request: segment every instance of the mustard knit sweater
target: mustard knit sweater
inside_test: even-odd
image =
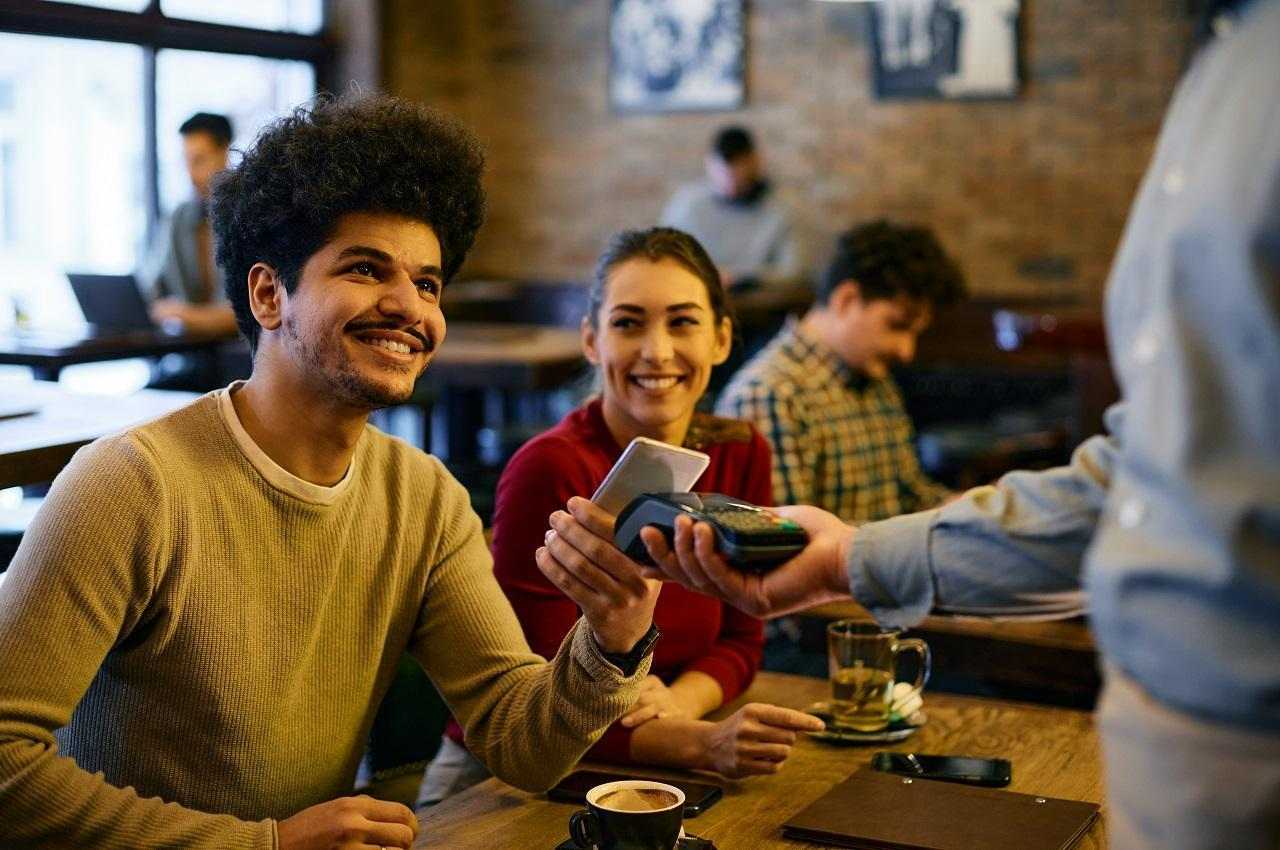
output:
[[[468,745],[500,778],[531,791],[551,786],[634,700],[648,664],[626,679],[602,658],[581,620],[550,663],[531,653],[509,604],[492,577],[491,561],[466,493],[437,460],[368,426],[344,480],[330,488],[297,479],[271,461],[244,432],[224,389],[166,417],[89,445],[59,475],[0,588],[0,848],[274,848],[275,822],[311,805],[350,793],[367,731],[404,650],[415,655],[466,728]]]

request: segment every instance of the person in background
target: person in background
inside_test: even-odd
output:
[[[214,241],[208,214],[210,184],[213,176],[227,167],[229,149],[233,135],[231,121],[223,115],[201,112],[188,118],[180,127],[184,159],[196,195],[179,205],[162,225],[139,277],[151,303],[151,316],[158,324],[177,323],[189,331],[234,334],[236,329],[235,314],[225,295],[225,282],[214,256]]]
[[[718,268],[723,283],[731,289],[802,282],[807,271],[804,246],[791,204],[783,200],[764,174],[761,158],[750,133],[742,127],[730,126],[718,131],[705,158],[706,180],[678,188],[661,213],[660,223],[689,233],[701,243]]]
[[[767,444],[750,424],[694,412],[714,366],[727,357],[733,329],[725,295],[713,264],[694,238],[674,229],[656,228],[618,233],[599,259],[582,330],[584,354],[599,370],[602,394],[523,446],[509,462],[497,486],[492,546],[497,579],[513,605],[534,651],[555,651],[577,617],[575,602],[541,573],[534,557],[548,531],[546,517],[574,496],[591,496],[633,437],[642,436],[708,453],[711,464],[694,488],[770,505],[770,458]],[[709,770],[733,777],[775,772],[786,758],[797,731],[819,727],[811,716],[774,706],[750,704],[718,723],[699,719],[735,698],[749,685],[760,665],[763,641],[762,622],[703,594],[668,585],[658,601],[654,618],[663,635],[638,700],[587,754],[592,759],[617,763],[644,763]],[[454,724],[423,780],[419,804],[431,804],[485,777],[485,771],[463,750],[461,730]]]
[[[1041,605],[1084,588],[1106,681],[1097,712],[1106,766],[1108,840],[1114,850],[1273,850],[1280,845],[1280,382],[1280,108],[1280,2],[1276,0],[1207,3],[1213,35],[1193,59],[1171,102],[1148,173],[1138,191],[1107,286],[1106,321],[1123,400],[1108,413],[1108,433],[1085,441],[1065,468],[1010,474],[943,507],[854,528],[815,507],[779,508],[811,534],[806,551],[761,579],[734,571],[716,555],[710,528],[678,522],[674,554],[652,528],[642,534],[665,574],[690,587],[712,592],[757,616],[775,616],[850,594],[885,624],[911,627],[933,609],[958,611]],[[595,515],[586,530],[607,531],[611,518]]]
[[[482,154],[471,132],[440,114],[392,97],[354,95],[320,100],[265,129],[239,165],[213,182],[212,222],[238,325],[256,353],[252,375],[162,418],[90,444],[60,473],[25,537],[0,589],[0,841],[4,847],[92,847],[101,850],[252,848],[263,850],[412,846],[418,823],[406,806],[349,795],[375,711],[406,651],[418,660],[464,725],[473,750],[504,780],[532,791],[551,787],[639,696],[657,633],[651,618],[660,587],[614,548],[588,564],[575,554],[583,539],[572,530],[548,545],[539,562],[583,612],[549,661],[532,653],[501,589],[467,493],[438,460],[368,425],[371,410],[404,402],[446,336],[441,299],[472,245],[483,215]]]
[[[754,423],[770,442],[774,458],[773,497],[777,504],[814,504],[851,522],[866,522],[933,507],[950,494],[922,472],[913,443],[913,428],[890,368],[913,360],[918,337],[929,325],[935,308],[960,298],[965,288],[960,271],[927,229],[876,221],[853,228],[839,238],[835,254],[820,282],[816,304],[799,322],[793,320],[732,378],[717,402],[717,412]]]

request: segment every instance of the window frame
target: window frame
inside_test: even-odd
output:
[[[176,49],[305,61],[313,66],[318,86],[322,88],[334,60],[334,50],[329,38],[329,3],[323,5],[321,30],[314,34],[290,33],[167,17],[160,8],[160,0],[151,0],[143,11],[132,12],[77,5],[70,2],[20,2],[14,5],[0,0],[0,32],[134,44],[143,49],[143,94],[146,219],[147,239],[152,239],[160,220],[156,60],[158,49]]]

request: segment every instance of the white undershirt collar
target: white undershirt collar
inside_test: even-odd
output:
[[[353,479],[358,453],[352,457],[352,461],[342,479],[333,486],[322,486],[302,479],[282,467],[269,457],[256,443],[244,428],[235,410],[231,397],[245,381],[237,381],[215,393],[220,414],[238,447],[257,471],[274,488],[300,500],[316,505],[331,505],[340,497]]]

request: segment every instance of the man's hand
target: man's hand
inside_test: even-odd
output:
[[[551,529],[545,534],[546,545],[536,550],[535,559],[540,569],[551,582],[577,604],[591,627],[598,646],[607,653],[628,653],[648,631],[653,621],[653,612],[661,587],[661,581],[644,577],[640,566],[625,556],[613,543],[614,517],[584,498],[574,496],[567,504],[567,511],[557,511],[550,516]]]
[[[411,848],[418,831],[418,822],[413,812],[401,804],[377,800],[364,795],[337,799],[310,807],[276,824],[280,850],[378,850],[382,848]]]
[[[654,719],[696,719],[678,699],[673,691],[657,676],[648,675],[641,685],[641,690],[636,702],[628,713],[621,718],[622,726],[629,728],[637,726]]]
[[[726,719],[710,725],[706,734],[704,764],[700,766],[731,778],[776,773],[789,756],[798,731],[817,732],[826,728],[821,719],[802,712],[769,704],[749,703]]]
[[[731,567],[715,549],[714,531],[706,522],[695,523],[686,516],[676,517],[674,548],[668,547],[662,533],[652,527],[642,528],[641,537],[657,568],[645,570],[645,575],[675,581],[693,590],[718,597],[746,613],[761,618],[777,617],[826,602],[849,598],[846,564],[855,529],[828,512],[808,505],[772,508],[775,513],[800,525],[809,534],[809,543],[803,551],[791,560],[762,575],[740,571]]]

